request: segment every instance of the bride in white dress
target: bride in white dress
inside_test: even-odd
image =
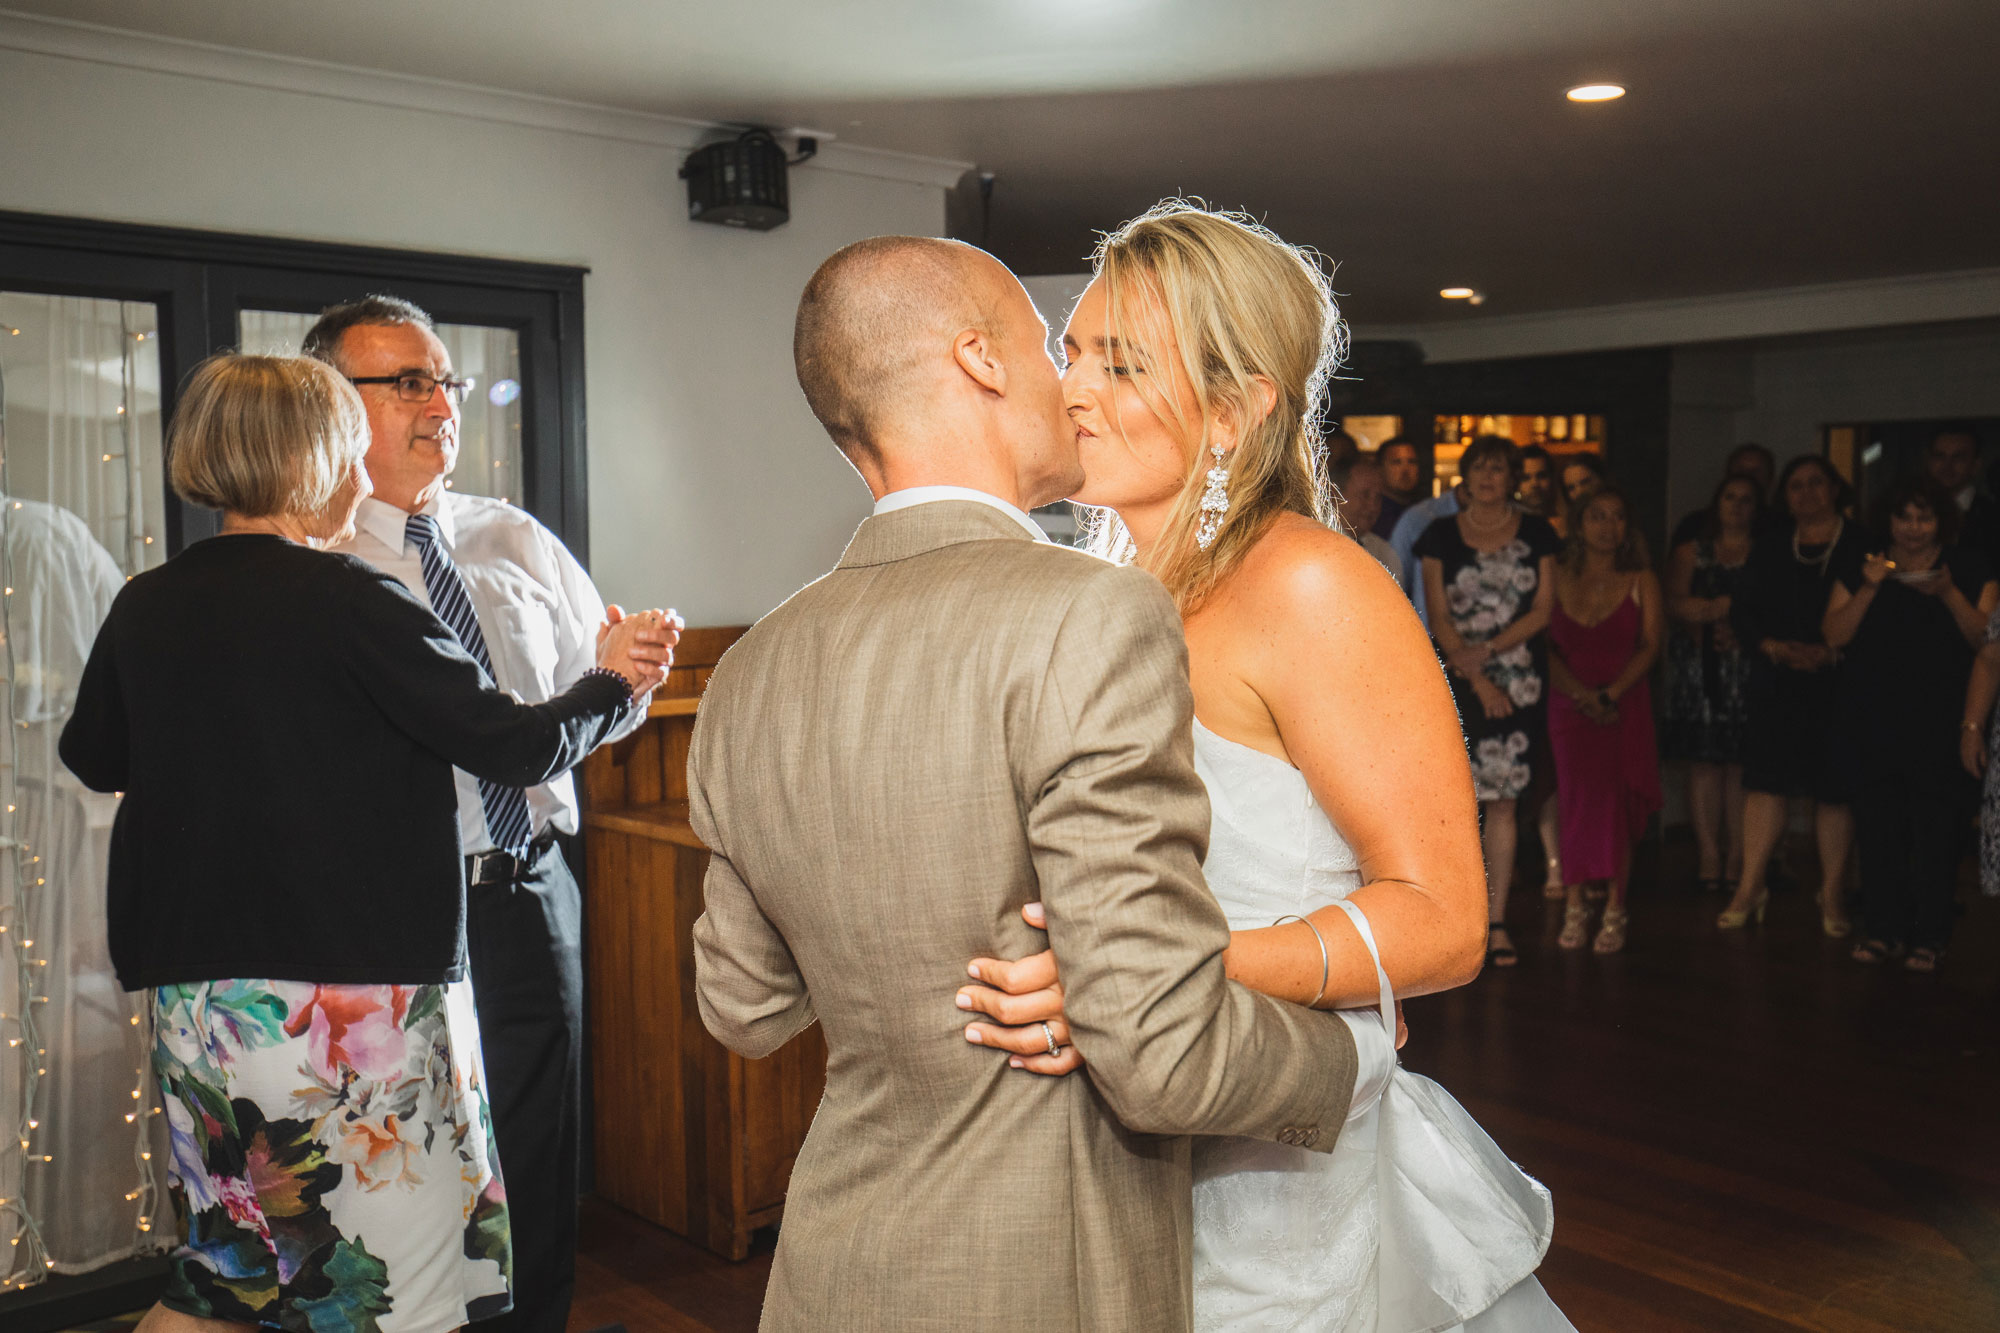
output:
[[[1484,879],[1468,759],[1449,692],[1428,639],[1396,584],[1357,543],[1331,530],[1313,449],[1324,384],[1344,348],[1344,333],[1323,276],[1309,258],[1250,221],[1171,201],[1110,234],[1065,333],[1065,393],[1088,479],[1077,500],[1101,508],[1100,550],[1147,567],[1174,593],[1184,618],[1195,704],[1194,759],[1214,807],[1205,873],[1234,930],[1226,961],[1232,979],[1269,994],[1323,1008],[1376,1009],[1393,1033],[1395,998],[1453,988],[1476,976],[1486,935]],[[1249,1140],[1207,1139],[1196,1143],[1194,1305],[1198,1330],[1309,1330],[1315,1333],[1559,1333],[1572,1327],[1533,1278],[1554,1227],[1550,1200],[1436,1083],[1392,1066],[1367,1077],[1332,1153]],[[1024,1053],[1043,1047],[1042,1018],[1065,1041],[1050,954],[1009,964],[979,959],[979,975],[1018,996],[1005,1011],[1025,1032],[988,1025],[982,1039]],[[1014,1063],[1035,1074],[1065,1074],[1082,1062],[1072,1046],[1055,1055],[1019,1054]]]

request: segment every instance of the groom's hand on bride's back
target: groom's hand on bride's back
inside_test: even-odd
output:
[[[1070,1042],[1069,1028],[1064,1018],[1062,987],[1053,951],[1046,950],[1017,960],[974,959],[967,970],[976,983],[960,988],[954,1001],[961,1010],[987,1015],[994,1023],[972,1022],[965,1030],[967,1041],[1010,1053],[1009,1066],[1035,1074],[1064,1075],[1084,1065],[1084,1058]],[[1036,930],[1047,929],[1041,903],[1029,903],[1022,908],[1023,919]],[[1050,1042],[1057,1044],[1058,1054],[1049,1054]]]
[[[1053,951],[1046,950],[1012,961],[983,958],[973,960],[967,971],[979,984],[961,987],[954,1000],[960,1009],[986,1014],[994,1023],[973,1022],[966,1028],[967,1041],[1011,1052],[1010,1065],[1036,1073],[1063,1074],[1083,1065],[1083,1058],[1070,1044],[1067,1026],[1063,1019],[1062,988]],[[1395,1049],[1401,1050],[1409,1037],[1402,1001],[1395,1002]],[[1025,921],[1038,931],[1047,929],[1041,903],[1028,903],[1021,909]],[[1049,1056],[1046,1048],[1051,1037],[1062,1046],[1060,1056]],[[1050,1031],[1045,1034],[1041,1024],[1048,1023]]]

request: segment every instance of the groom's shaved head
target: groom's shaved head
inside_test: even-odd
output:
[[[874,438],[885,423],[921,401],[926,384],[947,367],[953,337],[969,327],[999,336],[997,313],[1009,275],[990,255],[964,243],[936,238],[885,235],[848,245],[826,260],[807,283],[797,311],[794,341],[795,371],[811,410],[842,450],[876,452]]]

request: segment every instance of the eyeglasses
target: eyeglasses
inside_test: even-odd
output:
[[[381,384],[394,386],[398,397],[403,401],[411,403],[424,403],[429,401],[439,387],[443,388],[454,406],[463,405],[477,382],[471,378],[441,378],[418,372],[406,372],[395,376],[346,377],[355,385]]]

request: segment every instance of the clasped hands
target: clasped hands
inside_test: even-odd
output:
[[[614,671],[627,680],[635,697],[656,689],[673,663],[673,651],[686,624],[676,611],[653,609],[629,614],[616,604],[606,608],[606,618],[597,631],[597,666]]]
[[[968,973],[976,983],[959,988],[954,999],[959,1010],[986,1015],[992,1022],[973,1021],[964,1029],[967,1042],[1009,1052],[1009,1067],[1043,1075],[1064,1075],[1082,1066],[1086,1059],[1074,1045],[1064,1016],[1062,984],[1053,950],[1046,950],[1012,961],[980,957],[969,964]],[[1035,930],[1047,930],[1045,911],[1038,901],[1023,905],[1022,918]],[[1400,1000],[1396,1004],[1395,1048],[1401,1049],[1409,1037]],[[1060,1047],[1053,1056],[1048,1049],[1051,1039]]]

